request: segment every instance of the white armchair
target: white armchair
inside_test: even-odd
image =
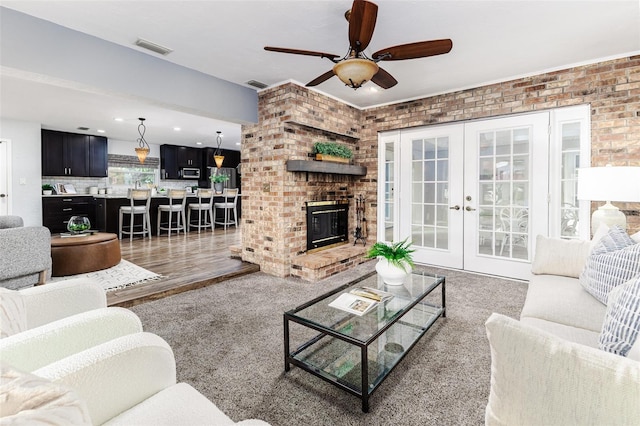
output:
[[[107,308],[105,292],[100,285],[91,281],[76,279],[20,290],[0,289],[0,329],[3,338],[0,339],[0,358],[14,367],[27,372],[31,371],[88,348],[130,333],[142,332],[141,320],[132,312],[122,308]]]
[[[93,425],[151,425],[155,426],[170,425],[217,425],[269,426],[265,422],[258,420],[247,420],[235,423],[197,390],[185,383],[176,383],[176,371],[174,355],[168,344],[158,336],[150,333],[143,332],[124,336],[87,349],[36,370],[32,374],[47,380],[52,386],[73,391],[81,405],[85,407]],[[8,413],[17,417],[25,413]]]

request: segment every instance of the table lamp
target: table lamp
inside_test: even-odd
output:
[[[578,172],[578,193],[577,198],[581,200],[598,201],[605,201],[605,204],[601,206],[593,213],[591,221],[591,228],[593,235],[602,223],[611,226],[618,225],[625,229],[627,225],[625,215],[618,208],[611,204],[611,201],[626,202],[640,202],[640,167],[628,167],[624,166],[618,167],[608,165],[603,167],[580,168]]]

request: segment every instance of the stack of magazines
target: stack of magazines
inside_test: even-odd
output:
[[[392,298],[392,294],[381,290],[368,287],[357,287],[347,292],[342,294],[328,305],[330,306],[351,313],[361,316],[369,312],[373,309],[380,303],[384,302]]]

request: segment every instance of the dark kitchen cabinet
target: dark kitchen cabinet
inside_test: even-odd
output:
[[[179,146],[177,150],[178,154],[178,166],[181,168],[185,167],[188,168],[196,168],[200,169],[202,167],[201,158],[201,149],[182,146]]]
[[[170,145],[160,145],[161,167],[161,179],[181,179],[180,168],[178,165],[178,146]]]
[[[41,131],[42,166],[42,175],[49,176],[107,177],[107,159],[108,153],[107,138],[103,137],[45,130]]]
[[[108,177],[108,141],[106,137],[89,135],[88,137],[89,151],[89,158],[88,177]]]
[[[43,225],[49,229],[51,233],[67,232],[67,223],[72,216],[83,216],[88,217],[92,225],[93,230],[96,220],[94,198],[90,196],[56,196],[52,197],[42,197]]]

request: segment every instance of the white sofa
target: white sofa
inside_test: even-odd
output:
[[[599,236],[593,242],[551,239],[538,236],[537,250],[532,267],[533,274],[519,321],[494,313],[485,324],[491,349],[491,389],[485,417],[486,425],[623,425],[640,424],[640,337],[633,345],[626,357],[599,349],[599,340],[608,307],[586,291],[580,283],[579,277]]]

